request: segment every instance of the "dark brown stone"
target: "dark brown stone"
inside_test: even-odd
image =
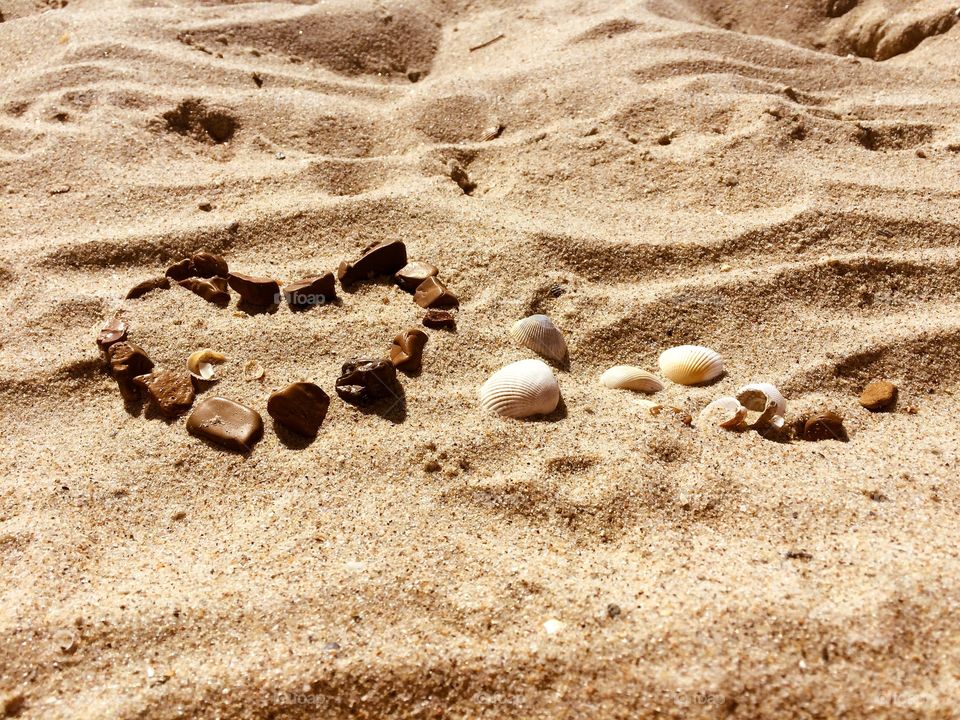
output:
[[[117,318],[113,318],[107,321],[98,334],[96,342],[100,351],[106,353],[110,346],[116,343],[127,340],[127,325],[121,320]]]
[[[168,278],[179,281],[195,276],[195,269],[191,260],[186,258],[171,266],[166,270],[165,274]]]
[[[229,284],[240,296],[242,302],[252,306],[267,307],[277,304],[280,300],[280,283],[272,278],[256,277],[238,273],[230,273],[228,278]]]
[[[338,395],[345,401],[359,403],[364,403],[386,397],[396,396],[395,386],[396,382],[396,371],[392,363],[383,359],[354,359],[343,364],[341,376],[337,379],[335,388]]]
[[[132,342],[122,341],[109,346],[108,359],[111,371],[118,384],[121,395],[126,400],[137,400],[140,396],[139,388],[134,382],[135,377],[149,373],[153,368],[153,364],[146,352]]]
[[[200,402],[188,418],[186,426],[189,433],[235,451],[248,452],[263,434],[263,421],[259,413],[243,405],[221,397],[211,397]]]
[[[897,386],[890,382],[885,380],[877,380],[868,384],[861,394],[859,401],[862,406],[870,411],[875,412],[886,410],[893,406],[897,400],[898,392]]]
[[[329,396],[317,385],[307,382],[297,382],[271,394],[267,404],[267,411],[276,422],[306,437],[315,438],[327,413],[330,401]]]
[[[420,329],[414,328],[408,328],[394,338],[390,351],[390,359],[394,367],[408,371],[418,371],[421,367],[423,350],[428,340],[428,335]]]
[[[435,277],[430,277],[421,283],[416,289],[414,296],[414,301],[422,307],[427,308],[456,306],[459,302],[457,296],[450,291],[440,280]]]
[[[805,422],[803,428],[803,439],[810,441],[833,440],[845,441],[847,437],[841,416],[831,411],[822,411],[811,415]]]
[[[224,306],[229,303],[230,296],[226,279],[219,277],[204,279],[194,277],[179,281],[179,285],[193,292],[209,302],[217,305]]]
[[[337,276],[343,286],[382,275],[393,275],[407,264],[407,255],[405,246],[402,241],[392,241],[376,245],[368,250],[354,263],[342,262],[337,270]]]
[[[293,308],[302,308],[327,303],[336,298],[335,280],[332,273],[328,272],[320,276],[313,276],[300,281],[289,284],[284,287],[283,291],[286,302]]]
[[[438,268],[430,264],[422,262],[413,262],[406,265],[393,276],[397,285],[408,292],[413,293],[420,284],[428,278],[437,276],[438,272]]]
[[[451,312],[444,310],[433,309],[428,310],[422,321],[423,325],[429,328],[436,329],[440,329],[455,330],[456,326],[456,321],[454,316]]]
[[[194,389],[189,373],[180,373],[169,370],[159,370],[151,373],[134,377],[133,382],[145,391],[151,402],[166,416],[170,418],[177,417],[188,411],[192,405],[195,397]]]
[[[191,260],[196,276],[203,278],[222,277],[227,277],[229,273],[228,265],[223,256],[203,251],[192,256]]]
[[[170,278],[165,276],[148,279],[139,283],[130,289],[126,295],[126,299],[137,299],[154,290],[165,290],[170,288]]]

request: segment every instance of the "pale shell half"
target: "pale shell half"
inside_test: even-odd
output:
[[[664,385],[655,375],[639,367],[627,365],[619,365],[610,368],[602,374],[600,380],[603,385],[612,389],[625,389],[648,393],[656,393],[663,389]]]
[[[523,418],[535,415],[549,414],[555,410],[559,402],[560,396],[559,386],[549,366],[537,359],[526,359],[508,365],[496,372],[484,383],[479,392],[480,408],[486,412],[512,418]]]
[[[188,359],[187,366],[191,376],[200,380],[207,381],[214,379],[215,371],[213,364],[223,362],[227,360],[226,356],[209,348],[203,348],[191,354]]]
[[[690,345],[684,345],[666,349],[659,357],[659,365],[662,375],[673,382],[684,385],[694,385],[708,382],[717,378],[724,373],[724,364],[721,356],[711,349],[702,346]]]
[[[763,427],[772,426],[779,429],[785,424],[786,402],[784,397],[776,387],[769,383],[755,383],[743,386],[737,391],[736,398],[748,410],[747,421],[751,427]]]
[[[568,349],[562,334],[549,317],[540,314],[527,317],[517,321],[510,330],[511,337],[521,345],[552,361],[561,362],[567,357]]]

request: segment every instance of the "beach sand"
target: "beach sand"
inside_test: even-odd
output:
[[[774,3],[709,0],[422,0],[301,4],[125,0],[0,0],[0,415],[0,711],[29,718],[322,717],[953,718],[960,693],[960,594],[957,390],[960,385],[960,37],[953,2],[880,0]],[[292,281],[356,258],[370,243],[403,239],[411,259],[432,262],[461,301],[455,333],[430,329],[421,375],[401,378],[403,401],[379,414],[342,403],[332,388],[343,362],[357,355],[385,356],[395,335],[424,315],[407,294],[385,280],[339,291],[340,302],[299,313],[223,310],[180,287],[124,302],[128,288],[201,249],[224,254],[233,270]],[[158,366],[180,370],[191,351],[210,346],[231,358],[200,399],[220,394],[264,415],[265,436],[247,457],[212,447],[149,410],[128,412],[94,345],[99,327],[117,313]],[[774,382],[788,399],[787,423],[820,408],[842,413],[850,442],[806,442],[650,417],[637,394],[603,388],[598,375],[621,362],[656,370],[659,352],[675,344],[704,344],[723,354],[728,374],[707,388],[669,384],[655,399],[691,412],[751,381]],[[483,416],[476,391],[495,369],[533,354],[510,341],[509,325],[532,312],[551,315],[569,342],[570,368],[556,368],[563,403],[555,414],[526,422]],[[332,396],[330,411],[314,443],[278,434],[265,410],[268,394],[296,380],[313,380]],[[898,384],[901,398],[892,412],[870,413],[857,403],[863,386],[882,377]],[[450,176],[455,165],[476,185],[469,195]],[[248,360],[266,369],[261,381],[243,379]]]

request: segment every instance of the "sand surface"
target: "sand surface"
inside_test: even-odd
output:
[[[960,38],[954,0],[745,1],[457,0],[333,0],[311,4],[125,0],[0,0],[0,635],[0,711],[29,718],[315,717],[954,718],[960,691],[960,593],[957,393],[960,383]],[[333,395],[341,362],[355,355],[384,356],[395,333],[418,322],[424,312],[388,281],[364,285],[306,313],[221,310],[180,287],[123,302],[127,289],[197,250],[223,252],[234,270],[292,281],[353,258],[369,243],[401,238],[413,259],[432,261],[461,300],[456,334],[431,330],[422,375],[402,378],[403,402],[387,413],[363,412]],[[248,457],[215,449],[149,411],[127,411],[93,344],[99,327],[117,312],[160,367],[181,368],[189,352],[208,345],[230,356],[213,394],[244,402],[265,415],[266,435]],[[657,398],[692,412],[749,381],[774,381],[789,399],[788,420],[824,407],[843,414],[850,442],[775,441],[756,432],[724,433],[647,415],[635,393],[603,389],[597,377],[612,364],[631,363],[653,370],[662,349],[685,342],[711,346],[725,357],[728,374],[712,387],[668,386]],[[557,372],[564,402],[554,415],[526,423],[482,416],[476,390],[495,369],[532,354],[509,342],[509,324],[533,312],[549,314],[567,335],[572,362]],[[265,410],[268,394],[294,380],[314,380],[334,397],[319,437],[310,444],[278,436]],[[901,397],[894,412],[871,414],[857,404],[861,387],[879,377],[898,383]],[[262,381],[244,381],[242,365],[253,358],[267,370]],[[449,174],[452,161],[477,185],[468,196]]]

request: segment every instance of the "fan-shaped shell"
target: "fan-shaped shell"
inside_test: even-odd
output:
[[[722,357],[714,351],[706,347],[693,345],[684,345],[667,349],[659,356],[659,367],[663,376],[679,384],[692,385],[708,382],[717,378],[724,372],[724,367]]]
[[[784,397],[775,386],[769,383],[755,383],[743,386],[737,392],[736,399],[748,409],[747,421],[751,426],[758,427],[772,426],[779,428],[785,424],[786,402]]]
[[[663,384],[655,375],[639,367],[627,365],[619,365],[610,368],[602,374],[600,380],[604,386],[614,389],[625,389],[649,393],[656,393],[663,389]]]
[[[562,334],[548,316],[538,314],[527,317],[517,321],[510,330],[511,337],[521,345],[550,360],[561,362],[567,357],[568,349]]]
[[[205,381],[211,381],[214,377],[215,371],[212,363],[218,363],[223,362],[227,359],[226,356],[209,348],[204,348],[191,354],[188,359],[187,366],[190,373],[194,378]]]
[[[699,422],[705,425],[714,425],[726,429],[733,429],[741,425],[748,411],[735,397],[725,396],[714,400],[705,407],[699,414]]]
[[[554,412],[559,402],[560,396],[559,385],[550,368],[539,359],[526,359],[508,365],[496,372],[484,383],[479,392],[480,406],[484,411],[512,418],[521,418]]]

